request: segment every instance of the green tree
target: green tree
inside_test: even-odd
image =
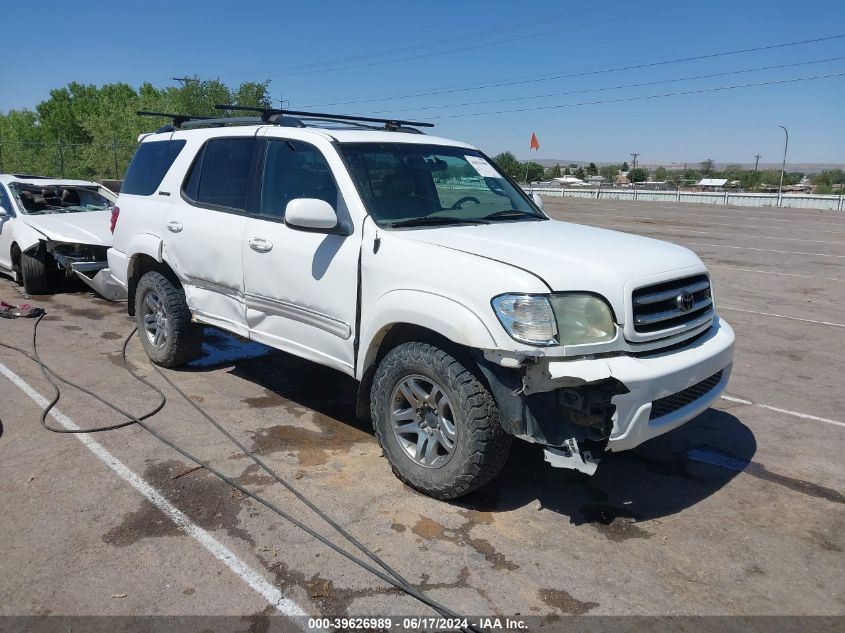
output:
[[[555,178],[561,177],[562,171],[561,173],[561,168],[560,164],[556,164],[551,170],[550,177]]]
[[[599,168],[599,174],[607,180],[612,182],[616,177],[620,170],[620,165],[606,165]]]
[[[595,163],[594,162],[590,162],[586,170],[587,174],[590,175],[598,175],[599,171]]]
[[[629,171],[628,176],[628,180],[633,183],[640,182],[644,182],[648,180],[648,172],[643,168],[639,167]]]
[[[525,169],[522,165],[516,158],[513,153],[507,151],[499,154],[494,157],[494,161],[500,169],[512,178],[516,180],[522,180],[525,176]]]
[[[574,173],[575,177],[579,178],[579,179],[583,180],[586,178],[586,174],[584,169],[582,167],[578,167]]]
[[[655,172],[654,177],[656,181],[664,182],[669,180],[669,173],[667,169],[661,166],[661,167],[656,168]]]
[[[706,159],[698,164],[700,168],[705,177],[712,177],[714,171],[715,163],[712,159]]]
[[[628,172],[630,169],[629,165],[626,160],[621,166],[621,171],[626,172]]]

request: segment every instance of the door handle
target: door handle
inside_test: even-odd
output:
[[[273,246],[272,242],[261,238],[256,237],[249,240],[248,244],[252,250],[260,253],[264,253],[268,252],[272,250]]]
[[[174,233],[182,232],[183,227],[182,223],[177,221],[170,221],[167,225],[168,230]]]

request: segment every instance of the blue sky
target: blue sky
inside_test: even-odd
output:
[[[0,67],[0,110],[35,106],[52,89],[73,80],[98,84],[119,81],[170,85],[172,76],[197,75],[235,85],[241,81],[270,79],[273,96],[283,94],[290,107],[362,114],[384,112],[437,123],[436,134],[472,142],[491,154],[507,149],[525,159],[532,130],[542,145],[535,157],[619,162],[635,151],[645,163],[697,162],[709,157],[721,162],[751,162],[758,151],[765,162],[779,162],[784,147],[780,123],[790,128],[790,162],[845,163],[845,76],[656,99],[553,108],[581,102],[619,99],[845,72],[845,37],[810,44],[620,71],[622,67],[845,34],[845,1],[829,0],[801,3],[782,1],[599,0],[579,3],[430,0],[424,3],[387,1],[351,2],[199,2],[57,2],[46,0],[35,6],[19,2],[4,7],[4,62]],[[788,64],[801,65],[656,85],[609,90],[620,85],[650,83]],[[483,115],[479,113],[540,107],[547,109]],[[495,83],[513,84],[477,90],[466,89]],[[425,92],[448,91],[444,94],[407,97]],[[566,74],[579,76],[549,80],[545,78]]]

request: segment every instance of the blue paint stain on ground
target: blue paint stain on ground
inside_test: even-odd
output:
[[[723,468],[736,471],[742,471],[746,469],[750,462],[715,449],[704,447],[697,447],[687,451],[686,456],[688,460],[704,463]]]
[[[234,362],[240,360],[257,358],[270,354],[274,349],[257,342],[244,340],[234,335],[218,330],[211,331],[207,330],[203,344],[203,356],[188,364],[188,367],[199,368],[207,368]]]

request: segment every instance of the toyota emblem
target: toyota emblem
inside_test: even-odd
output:
[[[692,293],[687,291],[683,291],[682,293],[678,295],[676,299],[677,307],[679,311],[684,313],[688,312],[693,309],[694,303],[694,297]]]

